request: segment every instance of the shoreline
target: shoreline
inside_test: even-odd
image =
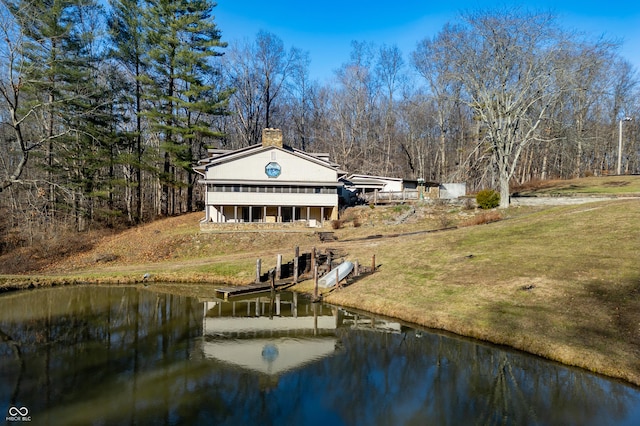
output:
[[[619,380],[640,389],[640,376],[631,371],[620,370],[606,361],[606,357],[601,357],[597,363],[583,363],[580,355],[558,357],[543,350],[538,339],[532,337],[528,343],[511,341],[508,336],[485,330],[479,330],[471,328],[463,329],[453,326],[445,318],[427,317],[401,304],[390,304],[388,309],[380,309],[348,293],[350,285],[338,290],[322,292],[322,301],[334,305],[396,320],[437,333],[441,332],[464,338],[519,351],[570,367],[577,368],[614,380]],[[146,284],[143,280],[101,279],[89,280],[67,279],[63,278],[43,279],[26,276],[6,278],[4,282],[0,282],[0,295],[16,291],[52,288],[56,287],[97,285],[102,286],[132,286]],[[158,292],[175,292],[177,287],[195,288],[201,286],[208,287],[219,284],[204,280],[199,282],[187,281],[178,283],[172,280],[156,280],[147,283],[151,291],[156,287]],[[309,291],[310,281],[305,280],[287,289],[312,298],[313,292]],[[175,294],[183,294],[180,290]]]

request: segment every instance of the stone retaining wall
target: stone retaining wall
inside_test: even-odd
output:
[[[324,226],[309,227],[307,221],[298,221],[294,222],[281,222],[277,223],[257,222],[220,223],[208,222],[200,222],[200,232],[216,232],[220,233],[229,232],[271,232],[275,231],[282,232],[313,232],[324,229],[328,226],[330,221],[326,221]]]

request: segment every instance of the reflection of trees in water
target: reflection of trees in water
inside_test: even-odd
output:
[[[335,383],[338,389],[349,389],[355,399],[354,404],[369,407],[363,413],[375,413],[375,417],[366,420],[376,423],[376,418],[410,423],[427,419],[432,423],[466,424],[470,422],[481,424],[568,424],[605,424],[625,415],[625,406],[630,401],[624,387],[612,385],[596,377],[555,365],[541,362],[536,358],[517,353],[496,350],[460,339],[452,339],[434,335],[426,335],[418,339],[412,334],[403,337],[389,334],[372,339],[359,331],[351,331],[341,336],[346,352],[343,368],[353,373]],[[403,342],[404,350],[400,352],[396,348],[399,341]],[[360,387],[356,385],[356,380],[364,384]],[[353,418],[346,422],[364,420]]]
[[[170,367],[176,358],[188,359],[193,339],[201,335],[201,312],[196,301],[184,297],[164,295],[123,287],[77,287],[46,290],[14,295],[9,298],[0,298],[0,328],[7,331],[20,344],[25,365],[25,373],[16,392],[18,399],[35,415],[56,411],[60,407],[82,399],[101,398],[101,406],[93,408],[93,416],[103,411],[107,416],[124,411],[122,405],[131,407],[131,413],[138,405],[146,403],[144,393],[140,400],[136,400],[138,375],[142,371],[162,371]],[[171,396],[164,385],[159,387],[166,395],[166,401],[170,401]],[[0,372],[8,367],[4,358],[0,358]],[[0,400],[5,400],[5,390],[0,387]],[[87,416],[92,416],[91,409],[87,406]],[[169,402],[159,408],[169,407]]]
[[[19,344],[26,369],[19,382],[0,380],[0,400],[21,401],[37,419],[59,422],[66,416],[76,419],[104,418],[107,423],[242,424],[284,424],[548,424],[610,424],[623,417],[636,395],[627,387],[515,352],[501,351],[466,340],[404,329],[400,334],[354,328],[347,323],[336,331],[339,344],[335,354],[274,378],[196,357],[203,311],[193,299],[126,288],[75,288],[33,292],[23,297],[0,298],[0,355],[13,353],[9,345]],[[15,357],[0,356],[0,373],[17,377]]]
[[[302,370],[281,375],[276,388],[260,389],[256,383],[259,376],[227,369],[213,371],[202,388],[204,406],[217,403],[227,409],[200,414],[217,424],[245,424],[259,418],[263,424],[304,424],[314,419],[313,423],[348,424],[588,424],[610,424],[623,417],[633,399],[629,388],[609,383],[598,378],[517,353],[499,351],[464,340],[426,334],[419,339],[412,331],[404,335],[357,330],[340,329],[338,333],[343,348],[335,355],[312,364]]]
[[[16,363],[8,363],[11,370],[12,375],[15,375],[13,390],[9,399],[8,400],[8,404],[15,405],[17,396],[24,371],[24,360],[23,360],[20,348],[20,343],[4,332],[0,328],[0,358],[9,358],[3,353],[5,348],[12,352]],[[2,374],[2,369],[0,369],[0,377],[3,377],[3,381],[7,387],[12,381],[6,378],[7,374]]]

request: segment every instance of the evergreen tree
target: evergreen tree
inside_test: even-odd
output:
[[[186,211],[192,211],[194,174],[192,167],[195,159],[193,150],[209,138],[220,136],[210,128],[207,118],[225,113],[229,91],[217,89],[215,69],[212,65],[212,59],[222,54],[220,49],[226,47],[213,20],[212,10],[215,4],[207,0],[149,0],[146,21],[149,26],[147,36],[150,72],[145,82],[148,86],[145,95],[156,107],[145,113],[160,136],[164,152],[163,169],[160,174],[163,186],[161,213],[165,215],[182,212],[174,190],[187,186]]]
[[[110,101],[101,90],[98,56],[100,49],[97,43],[96,30],[102,11],[95,1],[87,0],[46,0],[36,1],[20,0],[2,1],[12,15],[24,40],[22,76],[24,98],[23,119],[19,121],[20,125],[29,125],[30,130],[45,148],[44,165],[47,175],[39,177],[48,183],[47,204],[43,210],[50,220],[55,217],[63,219],[65,210],[75,221],[78,229],[84,229],[86,216],[91,214],[91,205],[86,203],[94,191],[94,174],[86,171],[97,169],[104,156],[100,151],[101,145],[109,141],[103,138],[108,121],[103,114]]]
[[[97,3],[85,0],[79,0],[74,3],[68,3],[66,12],[73,23],[63,40],[62,49],[62,64],[59,75],[60,82],[59,91],[66,101],[58,106],[56,111],[60,118],[60,122],[68,131],[68,135],[60,140],[54,153],[57,157],[52,167],[63,180],[61,185],[65,190],[67,201],[71,201],[71,212],[78,230],[84,230],[93,221],[96,207],[100,201],[110,199],[112,190],[114,177],[111,171],[116,140],[112,134],[112,124],[114,120],[111,106],[113,102],[107,81],[104,77],[105,67],[103,59],[103,50],[99,44],[98,31],[103,10]]]
[[[144,148],[143,143],[142,115],[143,109],[142,86],[141,77],[144,73],[146,68],[145,59],[145,28],[143,15],[144,7],[141,0],[110,0],[112,11],[108,19],[109,33],[112,45],[110,56],[115,59],[124,68],[129,87],[122,91],[122,108],[126,111],[130,108],[132,119],[136,127],[122,130],[124,139],[131,139],[135,142],[130,145],[132,157],[128,163],[129,169],[129,174],[135,174],[135,180],[134,184],[136,189],[134,222],[142,221],[143,213],[142,177]],[[133,214],[129,205],[129,198],[127,198],[127,208],[129,215]]]

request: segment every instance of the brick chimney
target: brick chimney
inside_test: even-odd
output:
[[[265,128],[262,132],[262,146],[264,147],[269,146],[273,146],[281,148],[283,147],[283,138],[281,129],[269,128]]]

